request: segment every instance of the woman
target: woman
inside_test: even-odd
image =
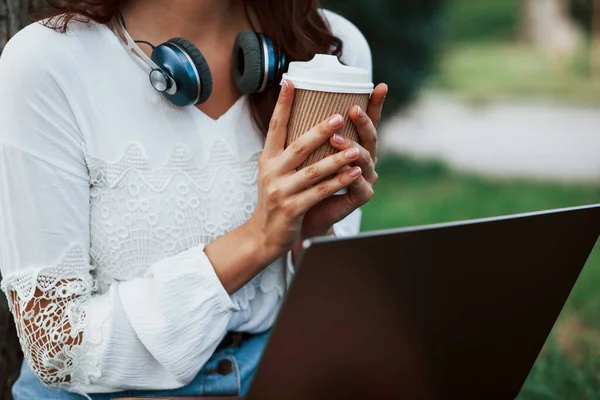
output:
[[[13,391],[16,400],[245,394],[294,269],[294,260],[303,238],[358,232],[359,208],[373,196],[376,129],[387,87],[377,86],[367,111],[354,106],[350,115],[361,136],[361,143],[353,143],[334,134],[343,122],[340,116],[331,116],[285,149],[286,127],[294,94],[293,84],[274,85],[264,93],[243,96],[232,80],[232,48],[237,32],[254,28],[269,35],[290,60],[307,60],[317,53],[335,52],[347,64],[371,69],[370,50],[360,31],[340,16],[318,9],[317,1],[272,0],[70,0],[54,5],[57,17],[27,27],[10,41],[0,61],[0,241],[2,287],[11,305],[26,360]],[[215,90],[209,100],[196,107],[176,107],[152,89],[145,74],[110,26],[121,14],[131,37],[155,44],[176,36],[187,38],[203,52],[212,72]],[[311,152],[327,140],[340,151],[309,170],[295,171]],[[347,195],[332,195],[347,186]],[[318,185],[320,178],[338,174]],[[152,48],[141,46],[148,56]]]

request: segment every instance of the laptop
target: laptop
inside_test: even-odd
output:
[[[425,400],[470,399],[515,399],[531,369],[600,234],[600,204],[588,206],[468,221],[365,233],[353,238],[321,238],[307,241],[299,260],[297,272],[272,332],[246,400],[421,399]]]
[[[271,335],[253,382],[246,398],[250,400],[391,399],[515,399],[531,369],[600,234],[600,204],[588,206],[469,221],[366,233],[343,239],[323,238],[307,241],[300,257],[298,270]]]

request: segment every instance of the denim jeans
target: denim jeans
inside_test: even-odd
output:
[[[243,396],[247,392],[264,349],[269,333],[267,332],[245,339],[238,348],[226,348],[216,351],[190,384],[179,389],[156,391],[129,391],[107,394],[89,394],[93,400],[110,400],[114,398],[131,397],[137,398],[152,397],[218,396]],[[12,390],[14,400],[86,400],[83,396],[76,394],[54,390],[47,387],[34,375],[28,364],[24,362],[21,369],[21,373]]]

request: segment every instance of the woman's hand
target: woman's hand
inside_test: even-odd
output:
[[[296,170],[308,157],[311,153],[328,140],[343,126],[343,117],[336,115],[314,127],[286,148],[287,128],[294,96],[294,88],[290,82],[284,82],[279,99],[272,118],[263,153],[259,161],[258,191],[259,195],[257,209],[247,225],[252,238],[259,241],[259,247],[269,262],[279,257],[289,250],[300,236],[304,216],[307,211],[340,190],[360,180],[362,172],[361,165],[350,167],[353,163],[362,164],[359,159],[361,155],[359,146],[348,145],[340,152],[299,171]],[[358,183],[356,189],[351,190],[354,196],[366,197],[364,184]],[[322,180],[333,175],[333,178]]]
[[[350,186],[347,194],[329,197],[312,208],[305,215],[301,232],[301,236],[294,246],[294,260],[303,240],[312,237],[326,235],[331,232],[333,225],[343,219],[355,210],[370,200],[374,194],[373,187],[379,178],[375,170],[377,162],[377,127],[379,123],[383,106],[388,90],[387,84],[380,84],[375,89],[372,95],[366,112],[356,105],[351,109],[349,115],[356,127],[360,137],[360,144],[338,135],[332,136],[330,140],[331,145],[342,152],[356,147],[359,151],[359,155],[354,164],[362,169],[362,176],[358,177]]]

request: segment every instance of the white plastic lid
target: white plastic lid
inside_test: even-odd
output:
[[[291,62],[287,73],[283,74],[283,80],[288,80],[292,82],[295,88],[307,90],[338,93],[372,94],[374,86],[370,78],[370,73],[366,70],[359,68],[351,67],[341,64],[336,56],[332,55],[317,54],[311,61],[305,62]]]

